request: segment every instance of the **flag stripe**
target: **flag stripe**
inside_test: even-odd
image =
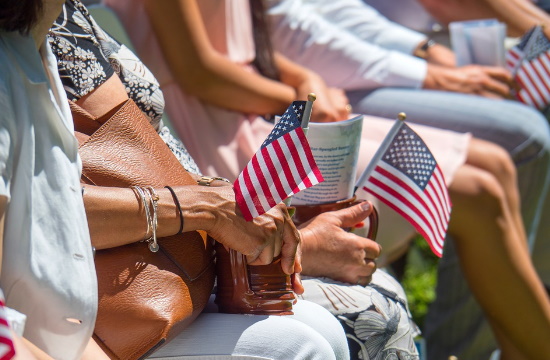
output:
[[[304,150],[302,153],[304,154],[307,160],[308,167],[312,173],[313,178],[309,179],[315,184],[318,184],[324,180],[322,175],[319,169],[316,165],[313,154],[307,142],[305,134],[301,128],[296,130],[301,132],[299,132],[299,138],[301,145]]]
[[[248,221],[252,220],[254,217],[250,210],[255,208],[249,204],[250,199],[250,195],[247,190],[243,192],[243,190],[246,190],[246,186],[242,186],[240,182],[244,182],[243,175],[242,172],[234,183],[235,198],[239,208],[241,211],[245,220]]]
[[[540,80],[535,71],[531,62],[526,62],[523,67],[525,71],[525,75],[529,78],[529,84],[528,89],[535,99],[538,107],[544,107],[544,100],[545,96],[542,90],[543,85],[541,84]]]
[[[409,210],[406,206],[382,189],[376,187],[364,187],[365,190],[382,201],[412,224],[415,228],[427,241],[431,249],[437,256],[441,257],[442,253],[442,249],[439,245],[439,241],[435,240],[431,233],[429,234],[424,229],[428,228],[426,224],[419,220],[416,212],[404,211]]]
[[[258,156],[254,156],[251,161],[254,170],[251,175],[252,179],[256,178],[259,185],[261,189],[263,196],[259,199],[265,199],[269,208],[274,207],[277,203],[274,199],[269,184],[272,184],[272,182],[266,178],[266,176],[258,160]],[[270,178],[269,172],[266,173]]]
[[[285,177],[285,174],[283,170],[283,165],[278,159],[277,154],[273,146],[269,146],[263,149],[267,149],[269,156],[270,157],[266,156],[273,165],[275,174],[276,174],[277,182],[280,183],[283,189],[284,195],[281,196],[281,199],[285,199],[292,193],[292,189],[287,181],[284,181]]]
[[[297,134],[298,130],[283,136],[285,144],[288,149],[288,154],[290,156],[286,157],[291,159],[294,166],[290,167],[297,171],[296,179],[302,179],[307,188],[312,186],[312,185],[308,178],[302,162],[300,158],[301,152],[297,151],[296,144],[295,140],[299,140]],[[304,190],[301,187],[300,190]]]
[[[424,223],[430,230],[431,237],[435,238],[445,234],[445,230],[437,225],[435,219],[436,213],[432,207],[426,202],[427,198],[425,194],[416,192],[404,179],[398,177],[394,172],[399,170],[391,169],[391,166],[381,162],[375,169],[372,176],[369,181],[385,191],[396,199],[406,207],[414,211],[420,220],[418,222]],[[397,191],[394,189],[402,189],[406,191]]]
[[[285,149],[283,149],[283,145],[286,148],[284,141],[281,142],[279,139],[272,143],[278,161],[282,166],[282,171],[284,172],[284,176],[288,183],[291,189],[291,193],[296,193],[300,190],[297,189],[298,184],[296,182],[295,177],[288,163],[289,159],[286,158],[285,153]]]
[[[269,187],[274,189],[271,196],[274,198],[281,199],[285,199],[288,193],[285,190],[278,173],[277,174],[276,168],[271,159],[268,148],[272,148],[269,146],[260,149],[256,155],[257,155],[260,166],[268,184],[273,184]]]

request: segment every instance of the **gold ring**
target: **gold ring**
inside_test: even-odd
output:
[[[351,113],[353,109],[352,108],[351,104],[348,103],[345,107],[345,109],[349,112],[347,113]]]

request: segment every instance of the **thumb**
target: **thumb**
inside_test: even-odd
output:
[[[369,201],[364,201],[356,205],[340,210],[332,212],[332,215],[337,217],[340,222],[340,227],[351,227],[362,221],[369,216],[372,211],[372,205]]]

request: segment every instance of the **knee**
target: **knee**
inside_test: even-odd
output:
[[[488,154],[490,158],[491,170],[492,174],[499,180],[501,184],[515,182],[517,175],[516,167],[509,153],[503,148],[497,145],[491,144]]]
[[[460,195],[459,202],[467,203],[468,212],[471,216],[477,219],[489,217],[493,218],[503,213],[503,205],[505,202],[506,195],[501,185],[494,175],[489,172],[480,170],[474,173],[470,176],[470,191]]]

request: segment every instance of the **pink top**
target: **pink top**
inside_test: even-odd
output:
[[[121,19],[141,59],[151,70],[159,80],[166,102],[166,111],[175,130],[204,174],[225,176],[233,181],[258,148],[273,126],[255,115],[249,115],[223,109],[207,104],[192,96],[185,94],[177,84],[168,67],[145,10],[143,0],[103,0],[106,4],[115,10]],[[248,67],[255,55],[255,50],[252,31],[252,24],[248,0],[199,0],[198,3],[209,38],[215,50],[235,63]]]
[[[249,115],[227,110],[205,103],[194,97],[184,93],[174,80],[164,59],[143,5],[143,0],[103,0],[116,11],[123,22],[142,60],[157,77],[164,92],[167,112],[174,128],[204,174],[223,176],[234,181],[272,129],[272,125],[256,115]],[[211,42],[216,50],[234,62],[248,67],[254,56],[254,46],[249,4],[247,0],[197,0]],[[455,172],[465,161],[470,135],[441,130],[418,125],[411,125],[422,137],[434,154],[449,184]],[[391,259],[397,257],[404,249],[403,243],[408,242],[415,231],[407,222],[396,213],[365,193],[358,196],[369,198],[375,204],[384,220],[380,224],[378,240],[384,248],[384,256]],[[360,154],[358,162],[358,172],[362,172],[376,151],[394,121],[365,115],[363,126]]]

